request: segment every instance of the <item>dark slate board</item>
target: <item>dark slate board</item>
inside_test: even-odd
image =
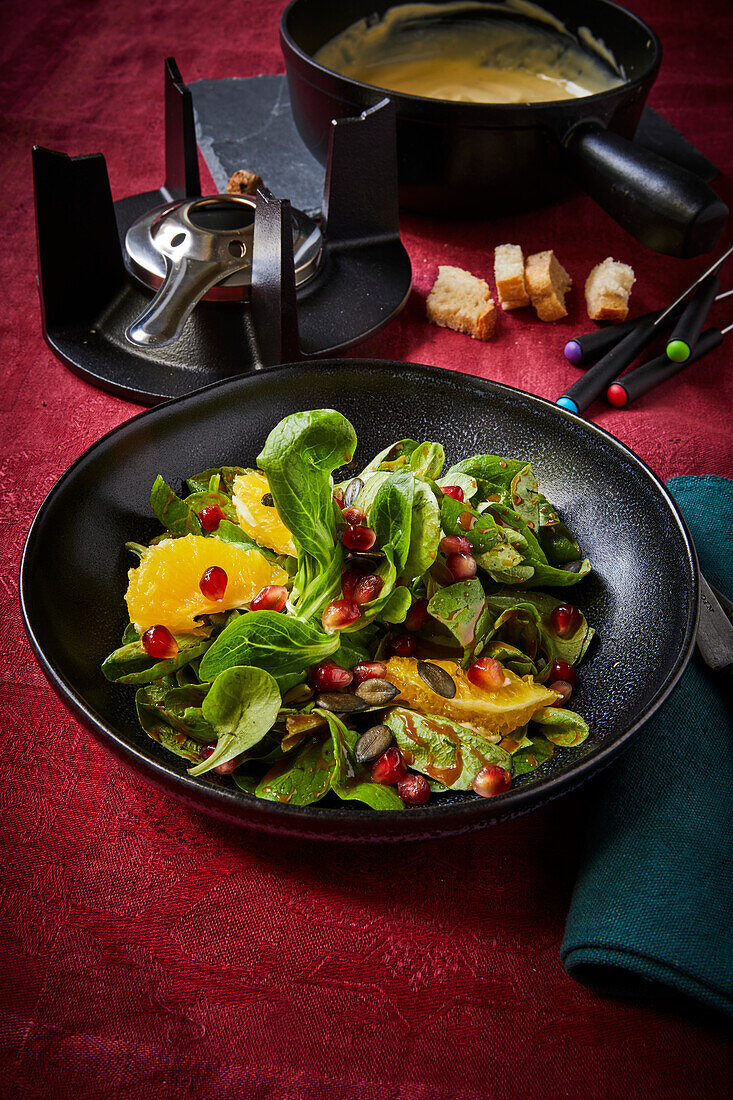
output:
[[[298,135],[292,116],[286,78],[282,75],[262,75],[247,79],[233,78],[216,81],[200,80],[187,85],[193,96],[198,144],[220,193],[226,191],[227,180],[235,170],[248,169],[258,173],[267,187],[277,196],[290,198],[292,205],[313,216],[320,212],[325,174],[325,169],[311,154]]]
[[[275,195],[289,198],[293,205],[314,217],[320,212],[325,169],[311,154],[298,135],[291,112],[287,81],[285,75],[262,75],[251,78],[231,78],[215,81],[199,80],[188,85],[193,97],[198,143],[219,191],[225,191],[229,175],[242,168],[257,172]],[[717,174],[717,168],[700,153],[664,117],[646,106],[636,136],[637,143],[694,172],[709,183]]]

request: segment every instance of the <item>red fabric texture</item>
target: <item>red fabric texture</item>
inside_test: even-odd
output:
[[[72,720],[47,686],[24,637],[17,602],[17,566],[31,517],[59,475],[93,440],[138,410],[74,378],[42,341],[36,289],[30,149],[33,142],[74,154],[104,151],[115,198],[159,186],[163,175],[162,58],[173,54],[187,80],[284,71],[276,34],[282,0],[228,6],[208,0],[30,0],[6,6],[2,21],[3,143],[0,182],[4,275],[0,312],[2,391],[0,489],[5,519],[0,549],[0,722],[3,734],[0,893],[2,1095],[21,1097],[256,1097],[298,1100],[375,1096],[398,1100],[525,1100],[529,1097],[710,1097],[726,1094],[732,1055],[721,1021],[692,1005],[636,1005],[603,999],[568,979],[558,952],[591,790],[472,838],[356,848],[309,844],[236,831],[179,805],[123,769]],[[581,287],[589,268],[609,254],[634,265],[638,281],[632,299],[636,313],[666,304],[705,264],[663,258],[638,246],[587,198],[575,197],[545,212],[481,224],[404,217],[402,232],[414,266],[415,290],[401,318],[350,354],[424,362],[493,378],[554,399],[577,375],[561,354],[566,338],[587,330]],[[679,0],[633,0],[633,8],[657,28],[667,56],[649,101],[723,169],[715,187],[732,204],[733,155],[730,129],[733,8],[724,0],[692,8]],[[632,447],[660,475],[732,472],[730,342],[625,412],[594,405],[593,418]],[[525,313],[500,316],[497,339],[487,345],[424,323],[424,300],[440,263],[453,263],[488,277],[492,246],[509,240],[528,252],[553,246],[575,281],[568,321],[547,326]],[[730,304],[713,315],[720,324],[733,318]]]

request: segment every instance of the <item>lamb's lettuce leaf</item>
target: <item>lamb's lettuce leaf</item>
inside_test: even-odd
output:
[[[410,766],[447,787],[456,790],[469,790],[478,771],[488,764],[495,764],[512,773],[512,756],[499,746],[488,741],[480,735],[441,716],[420,714],[397,706],[385,717],[385,723],[392,731],[399,748],[410,755],[412,761]]]
[[[336,652],[339,645],[339,635],[325,633],[319,626],[294,617],[266,610],[247,613],[230,622],[219,635],[201,662],[200,673],[203,680],[212,681],[224,670],[237,665],[249,665],[268,670],[278,679],[287,674],[299,673]]]
[[[511,492],[511,481],[529,465],[525,460],[506,459],[500,456],[488,455],[474,455],[455,464],[445,473],[443,480],[446,484],[458,483],[452,480],[456,474],[464,474],[477,480],[481,500],[494,497],[506,503]]]
[[[254,790],[255,795],[266,800],[292,805],[303,806],[317,802],[329,791],[334,768],[334,750],[330,736],[310,738],[273,765],[256,786]]]
[[[107,680],[127,684],[146,684],[169,675],[206,652],[212,644],[212,638],[196,635],[174,635],[179,647],[177,655],[173,658],[163,660],[150,656],[144,649],[140,640],[127,643],[113,651],[102,664],[102,671]]]
[[[167,676],[152,683],[139,688],[135,697],[136,709],[141,726],[148,735],[176,755],[193,762],[200,761],[202,744],[214,739],[215,733],[202,718],[201,705],[209,685],[200,685],[196,688],[178,688],[173,677]]]
[[[420,577],[430,568],[437,557],[441,537],[440,506],[429,483],[417,477],[414,483],[409,549],[403,569],[404,575],[411,581]]]
[[[513,509],[518,514],[533,533],[538,533],[540,528],[540,499],[538,485],[530,464],[521,469],[511,481],[510,490],[510,497]]]
[[[512,755],[513,774],[517,776],[533,771],[553,756],[554,745],[543,736],[526,736]]]
[[[331,789],[343,800],[355,800],[363,802],[376,810],[404,810],[404,805],[395,788],[373,782],[370,777],[370,772],[355,760],[354,750],[358,735],[354,730],[349,729],[339,717],[330,712],[317,710],[328,722],[334,757],[334,767],[331,777]]]
[[[453,486],[457,486],[463,491],[465,500],[469,502],[473,502],[474,498],[478,493],[478,485],[477,480],[466,473],[450,472],[435,482],[441,492],[444,487]]]
[[[486,598],[480,581],[476,578],[471,578],[440,589],[432,596],[428,604],[428,613],[448,630],[465,650],[472,650],[483,637],[488,618]]]
[[[419,445],[416,440],[404,439],[391,444],[376,455],[361,472],[359,476],[362,480],[379,471],[391,472],[409,466],[410,458],[412,454]]]
[[[216,749],[206,760],[189,770],[190,775],[198,776],[233,759],[259,743],[275,722],[281,703],[281,695],[274,677],[261,667],[235,666],[225,670],[216,677],[202,704],[203,717],[217,735]]]
[[[590,570],[590,563],[586,558],[576,570],[566,570],[549,565],[541,544],[525,518],[509,506],[496,502],[488,502],[485,511],[480,512],[467,503],[444,497],[441,507],[441,521],[445,533],[462,535],[470,541],[478,564],[496,582],[502,584],[523,584],[530,587],[544,585],[564,587],[578,583]],[[471,517],[473,525],[467,529],[461,521],[462,517]]]
[[[434,442],[424,442],[414,449],[410,457],[409,466],[413,473],[434,480],[440,476],[445,460],[445,453],[441,444]]]
[[[191,494],[184,499],[183,503],[187,505],[197,516],[205,507],[218,506],[230,522],[237,523],[237,512],[230,496],[218,491],[207,490]],[[207,534],[209,532],[201,532]]]
[[[222,466],[224,467],[211,468],[186,478],[186,485],[190,494],[209,492],[208,491],[224,493],[230,499],[233,494],[233,484],[237,476],[250,471],[238,466]]]
[[[150,504],[157,518],[168,531],[176,535],[183,536],[190,534],[202,534],[202,528],[196,510],[189,504],[180,498],[161,476],[157,476],[151,491]]]
[[[333,410],[317,410],[289,415],[271,431],[258,458],[258,465],[266,475],[278,514],[290,531],[299,550],[327,569],[333,555],[337,532],[331,481],[332,472],[352,459],[356,445],[356,437],[353,427],[343,415]]]
[[[409,552],[413,502],[415,491],[415,479],[411,474],[400,472],[390,477],[382,484],[368,513],[368,520],[377,537],[377,544],[394,565],[398,576],[403,571]]]
[[[356,445],[355,430],[342,414],[333,410],[318,410],[289,415],[272,429],[257,462],[266,475],[278,513],[290,531],[298,551],[298,570],[293,583],[290,603],[299,616],[306,619],[316,616],[339,594],[343,549],[337,537],[336,506],[333,500],[331,475],[335,469],[351,461]]]
[[[519,582],[534,573],[533,567],[522,565],[526,549],[526,542],[517,533],[499,527],[489,512],[480,513],[466,502],[459,502],[448,496],[444,496],[441,506],[441,523],[446,535],[463,535],[471,544],[478,565],[499,583]],[[470,517],[474,524],[468,528],[462,521],[464,517]]]
[[[201,743],[208,743],[216,739],[216,733],[203,716],[202,704],[209,690],[209,684],[191,683],[181,686],[178,680],[179,669],[175,679],[167,677],[139,688],[136,694],[136,705],[143,729],[148,721],[158,725],[161,721],[174,730]]]
[[[539,538],[548,560],[551,564],[562,564],[580,560],[582,556],[579,545],[567,527],[561,520],[557,511],[541,493],[540,496],[540,527]]]
[[[504,641],[493,638],[480,648],[480,654],[481,658],[492,658],[500,662],[503,666],[521,676],[531,675],[536,678],[537,670],[535,663],[519,648]]]
[[[537,710],[532,716],[532,721],[540,726],[545,737],[553,744],[564,747],[574,747],[585,741],[589,734],[589,727],[583,718],[576,713],[562,708],[547,707]]]
[[[388,477],[381,483],[368,512],[368,524],[375,532],[378,544],[384,559],[373,571],[383,580],[383,586],[377,598],[362,606],[362,617],[341,632],[346,633],[361,631],[365,625],[377,618],[383,617],[390,622],[399,622],[404,620],[411,601],[408,590],[395,589],[396,582],[403,570],[409,553],[415,483],[415,479],[411,473],[401,471]]]
[[[496,616],[498,622],[505,613],[520,609],[525,612],[533,606],[538,614],[539,648],[549,665],[554,659],[561,659],[570,664],[576,665],[582,660],[595,633],[581,612],[578,626],[571,636],[561,637],[554,631],[551,618],[553,610],[564,602],[554,597],[537,591],[503,589],[486,597],[490,612]],[[500,632],[501,638],[513,644],[520,644],[512,634],[512,628]],[[504,623],[510,622],[504,618]]]

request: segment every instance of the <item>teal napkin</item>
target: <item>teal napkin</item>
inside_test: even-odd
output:
[[[733,721],[730,678],[708,670],[696,652],[675,691],[639,734],[631,748],[601,781],[589,827],[587,846],[574,892],[561,949],[561,959],[569,975],[601,991],[631,997],[668,987],[733,1015]],[[733,482],[717,476],[673,478],[668,484],[685,517],[695,541],[702,573],[729,598],[733,597]]]

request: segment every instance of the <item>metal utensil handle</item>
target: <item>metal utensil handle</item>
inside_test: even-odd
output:
[[[606,395],[611,404],[625,407],[633,401],[688,367],[703,357],[722,343],[723,337],[719,329],[710,328],[700,336],[693,351],[687,360],[683,362],[672,361],[664,354],[644,363],[613,381]],[[614,401],[612,390],[620,386],[626,401]]]
[[[585,366],[597,361],[600,357],[617,345],[627,334],[643,323],[656,321],[663,310],[656,310],[632,319],[577,336],[567,342],[564,352],[566,359],[575,366]],[[682,312],[684,307],[683,303],[679,303],[675,312],[670,314],[667,320],[670,327]]]
[[[677,322],[666,346],[666,355],[670,360],[683,363],[690,359],[706,320],[720,287],[720,281],[716,274],[710,274],[701,283],[688,303],[682,315]]]
[[[697,639],[697,645],[704,661],[711,669],[731,672],[733,668],[733,626],[718,601],[704,577],[700,573],[700,604]]]
[[[188,318],[205,293],[236,267],[224,268],[220,262],[211,263],[184,258],[176,262],[166,258],[167,273],[165,278],[152,301],[127,329],[125,333],[126,338],[138,346],[159,347],[169,345],[178,339]]]
[[[651,343],[658,331],[653,321],[646,321],[631,330],[576,382],[571,385],[557,401],[558,404],[574,412],[580,412],[589,406],[607,387],[615,378],[625,370],[641,351]]]

